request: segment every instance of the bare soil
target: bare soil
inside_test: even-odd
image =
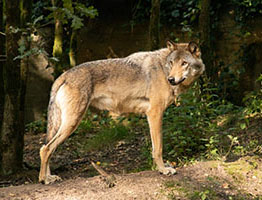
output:
[[[242,157],[230,162],[216,161],[208,161],[196,162],[190,165],[177,168],[177,175],[169,176],[162,175],[156,171],[152,171],[148,169],[148,162],[146,156],[141,154],[141,150],[146,139],[143,135],[137,135],[131,140],[121,140],[109,148],[86,153],[77,150],[77,143],[82,141],[78,136],[74,136],[67,140],[58,150],[54,155],[51,166],[53,173],[62,177],[63,181],[48,185],[44,185],[37,183],[39,164],[39,159],[38,152],[44,140],[44,134],[40,134],[36,135],[27,133],[25,137],[25,146],[24,159],[25,163],[24,170],[16,176],[4,177],[0,177],[0,199],[28,200],[39,199],[46,200],[51,199],[60,200],[102,199],[100,200],[117,199],[177,199],[262,199],[262,158],[254,155]],[[91,160],[95,162],[110,174],[114,174],[116,179],[114,187],[110,187],[102,176],[97,173],[90,163]]]

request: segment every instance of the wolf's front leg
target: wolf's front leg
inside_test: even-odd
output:
[[[148,124],[149,123],[151,139],[152,143],[152,154],[155,164],[157,165],[158,171],[164,174],[175,174],[176,172],[176,170],[174,168],[170,167],[165,167],[162,156],[163,143],[162,134],[162,120],[163,112],[162,112],[157,109],[158,110],[150,109],[152,110],[147,113]]]

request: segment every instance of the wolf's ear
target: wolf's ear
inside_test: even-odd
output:
[[[177,50],[177,45],[172,41],[167,41],[166,44],[168,49],[171,51]]]
[[[200,54],[201,56],[200,50],[197,44],[196,43],[191,41],[190,43],[189,41],[188,47],[188,51],[192,54],[198,57],[200,57]]]

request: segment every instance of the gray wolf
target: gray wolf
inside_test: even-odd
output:
[[[142,52],[134,53],[127,57],[102,60],[87,62],[73,68],[63,73],[54,83],[52,87],[48,111],[48,116],[47,139],[46,144],[41,147],[40,152],[41,164],[39,176],[39,181],[46,184],[59,180],[59,176],[51,175],[49,164],[51,155],[62,142],[71,135],[73,131],[77,128],[86,110],[90,106],[103,110],[107,110],[118,115],[129,113],[140,113],[146,115],[149,124],[152,143],[152,155],[158,170],[164,174],[173,174],[176,172],[174,168],[165,166],[162,157],[162,132],[161,130],[163,113],[168,106],[175,101],[176,97],[187,89],[205,70],[205,66],[202,61],[200,50],[196,43],[192,42],[188,43],[174,43],[168,40],[167,47],[154,51]]]

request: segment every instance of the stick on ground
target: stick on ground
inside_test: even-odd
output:
[[[106,172],[99,166],[93,162],[91,161],[92,166],[93,166],[104,179],[109,188],[114,187],[115,185],[115,181],[116,179],[114,174],[109,174]]]

